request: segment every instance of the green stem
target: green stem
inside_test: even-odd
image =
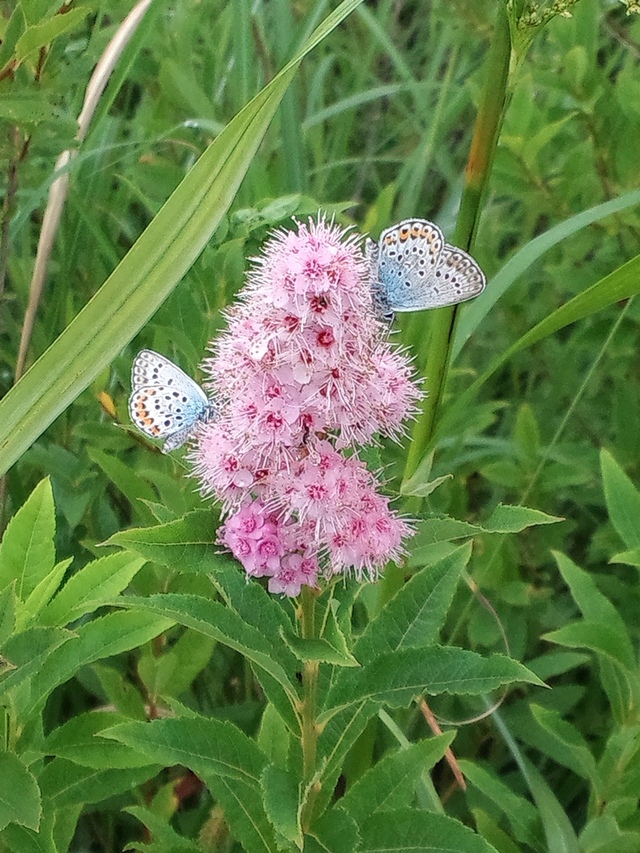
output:
[[[304,663],[302,676],[303,696],[301,708],[301,731],[303,766],[303,787],[306,792],[306,798],[302,812],[302,827],[305,832],[310,825],[317,792],[312,784],[316,771],[316,763],[318,732],[317,719],[317,699],[318,661],[308,661]],[[304,585],[301,591],[300,628],[301,638],[311,639],[316,636],[316,590]]]
[[[475,124],[471,147],[465,173],[465,183],[453,242],[462,248],[469,250],[476,232],[482,198],[488,181],[507,99],[507,88],[511,55],[511,44],[508,20],[504,5],[500,4],[494,35],[487,56],[484,89]],[[438,309],[432,314],[431,333],[425,371],[428,392],[422,412],[415,425],[405,467],[404,480],[409,479],[415,472],[423,455],[430,449],[447,378],[457,315],[457,306]]]

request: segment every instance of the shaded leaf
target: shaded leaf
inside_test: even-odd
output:
[[[9,823],[16,823],[34,830],[38,829],[42,812],[40,790],[34,777],[16,755],[11,752],[0,752],[0,780],[2,788],[2,793],[0,797],[0,829],[4,829]]]

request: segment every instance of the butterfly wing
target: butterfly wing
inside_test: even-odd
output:
[[[447,244],[442,251],[434,276],[435,280],[433,287],[434,292],[439,300],[438,305],[453,305],[478,296],[484,289],[486,285],[486,277],[477,262],[467,253],[461,249]]]
[[[403,312],[430,309],[459,303],[478,295],[484,289],[486,282],[484,274],[473,258],[462,250],[445,243],[442,233],[436,225],[426,220],[413,219],[404,221],[383,232],[379,241],[376,273],[372,277],[374,292],[386,307],[388,312]]]
[[[168,452],[181,446],[190,436],[199,422],[205,422],[212,417],[214,409],[200,386],[171,361],[151,350],[143,350],[137,355],[132,368],[132,391],[129,401],[129,412],[132,421],[139,430],[150,438],[166,438],[163,451]]]
[[[373,289],[378,291],[380,300],[385,304],[388,311],[395,312],[405,312],[435,307],[431,286],[445,242],[443,235],[438,226],[426,220],[412,219],[403,221],[383,232],[378,245],[377,274]]]

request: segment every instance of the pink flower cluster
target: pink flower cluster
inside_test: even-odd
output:
[[[389,507],[389,499],[378,493],[376,480],[356,455],[356,449],[380,434],[400,437],[403,422],[420,397],[406,356],[389,345],[385,327],[374,314],[366,266],[357,237],[346,237],[343,230],[322,220],[275,234],[256,261],[238,303],[228,314],[228,329],[212,346],[213,356],[205,364],[208,393],[221,404],[221,418],[202,427],[193,460],[204,490],[220,500],[227,518],[219,537],[252,576],[269,576],[269,591],[297,595],[302,584],[316,585],[318,576],[350,571],[374,579],[387,561],[399,559],[409,528]]]

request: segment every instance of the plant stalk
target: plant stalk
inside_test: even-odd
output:
[[[306,792],[306,798],[302,812],[302,827],[305,832],[310,826],[317,792],[312,782],[316,772],[316,761],[318,736],[317,713],[317,703],[318,661],[305,661],[303,668],[302,678],[303,696],[301,708],[301,731],[303,766],[303,787]],[[310,587],[303,585],[301,591],[300,622],[300,631],[302,639],[313,639],[316,635],[316,591]]]
[[[468,251],[475,236],[482,200],[488,181],[508,96],[508,84],[511,55],[511,42],[508,19],[504,5],[500,4],[493,38],[487,55],[484,88],[475,124],[465,175],[465,181],[454,238],[454,244]],[[431,333],[425,371],[428,391],[422,411],[415,425],[405,467],[404,480],[408,480],[415,472],[424,454],[430,450],[448,373],[457,315],[457,306],[441,308],[431,314]]]

